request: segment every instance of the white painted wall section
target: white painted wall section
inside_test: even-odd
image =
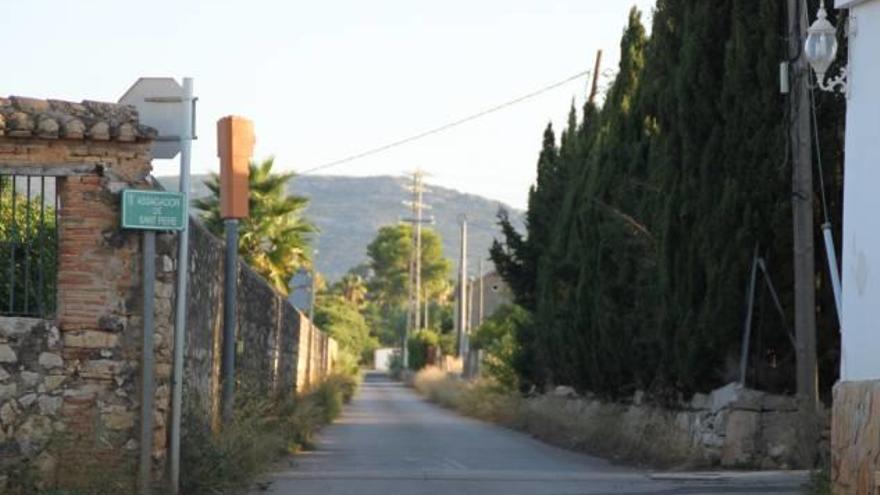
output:
[[[880,0],[838,0],[837,6],[849,6],[855,19],[855,32],[850,35],[849,78],[850,95],[847,105],[846,127],[842,267],[842,347],[841,380],[851,381],[880,379],[880,64],[877,57],[880,52]]]

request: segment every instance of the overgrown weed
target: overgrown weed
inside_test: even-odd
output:
[[[181,456],[181,492],[190,495],[217,494],[244,487],[281,457],[311,447],[314,433],[340,415],[343,403],[351,399],[358,385],[356,376],[334,375],[310,392],[299,397],[277,401],[243,397],[236,403],[235,419],[216,435],[195,411],[186,415]]]
[[[621,405],[551,396],[524,398],[518,393],[491,380],[484,379],[468,382],[435,368],[424,368],[413,379],[413,387],[429,400],[467,415],[523,431],[551,444],[601,455],[612,458],[662,467],[699,465],[698,456],[683,436],[678,434],[672,414],[664,411],[631,410]]]

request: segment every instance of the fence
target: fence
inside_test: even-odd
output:
[[[54,314],[56,305],[57,259],[58,248],[57,227],[58,200],[56,193],[56,179],[52,177],[29,175],[0,175],[0,315],[44,317]]]

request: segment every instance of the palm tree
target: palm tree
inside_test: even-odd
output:
[[[349,303],[357,307],[361,307],[365,303],[367,292],[367,287],[365,281],[359,274],[348,273],[339,280],[335,285],[336,291]]]
[[[273,173],[274,158],[270,157],[260,163],[251,162],[249,168],[249,217],[242,219],[239,228],[239,253],[246,263],[267,279],[274,288],[285,295],[288,291],[288,283],[298,268],[311,265],[311,251],[309,243],[317,228],[302,215],[309,198],[286,194],[287,183],[294,177],[294,173]],[[209,230],[219,236],[223,234],[224,229],[219,207],[220,182],[218,174],[212,174],[205,184],[211,192],[210,196],[195,201],[193,206],[202,211],[202,219]]]

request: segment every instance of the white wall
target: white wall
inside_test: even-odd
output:
[[[850,96],[847,105],[842,266],[842,350],[841,379],[846,381],[880,379],[880,151],[880,64],[877,57],[880,49],[880,0],[861,1],[839,0],[838,5],[845,3],[851,5],[851,13],[855,18],[855,33],[850,36],[849,81]]]

